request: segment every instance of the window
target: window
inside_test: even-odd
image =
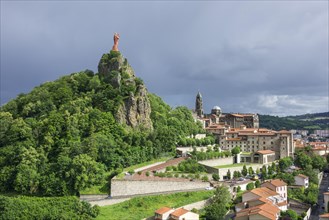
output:
[[[263,143],[264,144],[266,144],[265,140]]]

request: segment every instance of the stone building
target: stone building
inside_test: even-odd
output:
[[[232,150],[234,147],[239,146],[242,152],[249,152],[255,154],[260,151],[269,150],[275,152],[275,159],[283,158],[289,156],[293,157],[294,153],[293,137],[291,132],[283,130],[281,131],[275,131],[267,129],[255,128],[246,128],[245,126],[241,126],[241,128],[232,128],[224,130],[224,134],[216,134],[218,138],[220,146],[224,150]],[[252,158],[250,161],[243,161],[246,162],[252,162]]]
[[[199,91],[196,97],[195,108],[196,119],[200,120],[206,129],[210,124],[215,124],[228,125],[233,128],[238,128],[242,125],[244,125],[248,128],[258,128],[259,126],[259,119],[257,114],[253,114],[247,113],[249,114],[231,113],[223,113],[221,108],[219,106],[215,106],[211,109],[211,113],[209,114],[204,114],[202,96],[200,92]]]

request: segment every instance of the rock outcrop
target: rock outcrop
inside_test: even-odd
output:
[[[148,93],[146,88],[142,81],[136,77],[134,71],[128,62],[126,58],[123,57],[119,51],[115,51],[111,50],[109,54],[104,54],[101,59],[98,66],[98,70],[99,74],[104,80],[115,88],[120,90],[124,98],[122,104],[118,107],[118,111],[116,115],[116,120],[121,123],[136,128],[141,127],[149,129],[153,129],[152,121],[150,117],[151,111],[151,107],[150,102],[148,98]]]

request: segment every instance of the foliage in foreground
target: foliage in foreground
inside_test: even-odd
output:
[[[218,186],[220,187],[216,188],[215,194],[212,198],[211,204],[205,208],[206,213],[205,215],[207,219],[214,220],[223,220],[226,214],[229,209],[231,202],[231,196],[227,186]]]
[[[151,196],[137,197],[121,203],[109,206],[100,207],[100,214],[97,218],[97,220],[109,219],[109,215],[112,220],[131,219],[131,216],[134,216],[134,219],[141,219],[152,216],[154,215],[154,211],[164,206],[170,207],[174,207],[176,208],[188,204],[207,199],[214,194],[212,191],[200,191],[196,192],[187,192],[171,194]]]
[[[94,219],[99,213],[99,206],[92,206],[88,203],[80,200],[76,197],[30,197],[25,196],[11,197],[4,196],[0,195],[0,219],[6,220],[7,219],[19,219],[23,220],[36,219],[79,219],[83,220]]]

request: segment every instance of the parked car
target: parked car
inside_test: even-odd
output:
[[[213,188],[215,187],[208,186],[204,189],[209,190],[215,189]]]

